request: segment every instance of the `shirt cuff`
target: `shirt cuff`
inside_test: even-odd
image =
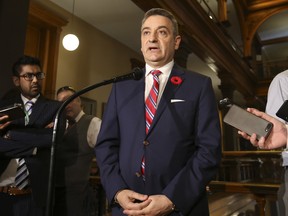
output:
[[[36,146],[33,150],[32,155],[36,155],[37,153],[37,148]]]

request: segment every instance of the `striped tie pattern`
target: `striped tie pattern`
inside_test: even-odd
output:
[[[15,186],[19,188],[20,189],[25,189],[29,184],[29,177],[28,179],[29,174],[26,163],[24,158],[19,158],[18,165],[16,173],[15,182]],[[25,125],[27,125],[29,121],[29,116],[32,112],[32,107],[34,103],[32,101],[28,101],[25,105],[26,116],[25,117]]]
[[[148,96],[145,102],[145,108],[146,126],[146,134],[147,134],[149,130],[156,112],[157,106],[157,102],[159,90],[159,76],[162,72],[158,70],[155,70],[150,73],[153,75],[153,84]],[[141,172],[144,182],[145,180],[145,157],[143,156],[141,163]]]
[[[25,120],[25,125],[27,125],[29,121],[29,116],[32,112],[32,107],[34,103],[31,101],[27,101],[25,104],[25,109],[26,113]]]
[[[15,179],[15,185],[20,189],[24,189],[28,186],[29,182],[28,176],[29,174],[24,158],[20,158],[18,164],[18,166]]]
[[[158,97],[159,87],[159,76],[161,73],[162,72],[158,70],[154,70],[152,73],[153,77],[153,85],[147,98],[145,104],[145,108],[146,126],[146,134],[147,134],[149,130],[153,120],[154,116],[156,112],[157,101]]]

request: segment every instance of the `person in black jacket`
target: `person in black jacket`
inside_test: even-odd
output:
[[[47,192],[49,170],[50,148],[52,140],[52,128],[55,115],[60,106],[58,101],[47,99],[41,95],[42,82],[46,74],[42,71],[39,59],[28,56],[23,56],[16,61],[12,69],[12,76],[14,84],[21,92],[15,97],[0,101],[0,107],[4,107],[16,103],[22,104],[24,108],[28,101],[32,106],[29,110],[25,111],[25,117],[20,118],[15,120],[0,124],[0,203],[1,215],[10,216],[10,215],[25,216],[42,216],[45,212],[45,208]],[[18,173],[19,161],[24,161],[23,170],[26,175],[28,170],[28,179],[20,187],[16,181],[16,176]],[[10,118],[9,116],[1,116],[0,121]]]

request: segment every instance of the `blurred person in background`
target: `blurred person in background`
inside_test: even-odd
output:
[[[57,155],[55,201],[55,208],[54,213],[58,216],[80,216],[89,215],[89,204],[92,198],[91,190],[89,182],[92,160],[95,156],[94,149],[101,124],[101,120],[95,116],[89,115],[84,113],[80,97],[77,97],[69,103],[65,108],[65,115],[67,122],[67,128],[63,137],[63,141],[57,150]],[[58,89],[57,94],[57,100],[63,102],[76,92],[71,86],[65,86]]]

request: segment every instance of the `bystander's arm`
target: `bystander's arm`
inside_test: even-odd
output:
[[[27,129],[12,130],[8,131],[5,135],[5,136],[0,137],[0,152],[2,156],[8,157],[15,158],[35,155],[37,150],[35,150],[41,148],[45,148],[49,149],[51,147],[52,139],[52,129],[50,128],[25,128]]]

